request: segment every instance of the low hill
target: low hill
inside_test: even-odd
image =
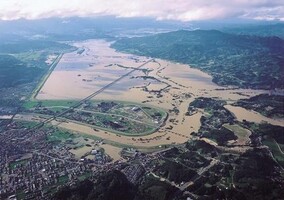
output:
[[[276,36],[281,38],[284,39],[284,23],[277,23],[275,24],[254,25],[251,25],[235,27],[227,27],[222,29],[222,31],[230,33],[234,33],[244,35],[255,35],[267,37],[270,36]]]
[[[34,81],[36,77],[41,75],[42,74],[44,70],[42,68],[34,67],[28,67],[27,64],[17,59],[13,56],[9,55],[0,55],[0,89],[5,88],[14,87],[21,84],[28,83]]]
[[[202,70],[212,75],[214,82],[220,85],[233,85],[245,88],[260,88],[264,89],[279,88],[283,88],[284,68],[284,41],[278,37],[264,37],[244,35],[235,35],[214,30],[204,31],[206,30],[188,31],[181,30],[173,32],[166,33],[145,37],[127,38],[121,39],[115,42],[112,47],[120,51],[146,56],[154,57],[187,64],[191,66]]]

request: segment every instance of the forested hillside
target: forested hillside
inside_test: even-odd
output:
[[[188,64],[193,67],[198,68],[212,75],[214,82],[220,85],[233,85],[245,88],[261,88],[265,89],[278,88],[283,88],[284,72],[284,40],[278,37],[265,37],[229,34],[214,30],[207,31],[203,30],[191,31],[186,31],[182,30],[180,31],[158,34],[153,36],[121,39],[114,43],[112,47],[120,51],[141,55],[155,57],[183,63]]]

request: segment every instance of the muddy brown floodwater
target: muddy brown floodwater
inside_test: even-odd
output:
[[[138,70],[129,76],[123,79],[94,98],[104,100],[116,100],[134,102],[141,104],[156,106],[165,110],[170,114],[164,126],[151,135],[136,137],[118,136],[115,134],[103,131],[94,131],[92,128],[71,122],[58,124],[58,126],[75,131],[98,136],[107,140],[140,147],[150,147],[168,144],[173,144],[182,143],[188,140],[191,132],[196,131],[200,128],[200,119],[203,113],[199,112],[191,116],[186,116],[188,104],[198,97],[210,97],[225,100],[230,103],[242,98],[246,98],[268,92],[263,90],[237,89],[230,87],[220,87],[213,83],[211,76],[199,70],[191,68],[187,65],[171,62],[159,59],[155,60],[143,66],[144,71]],[[72,44],[80,49],[85,49],[84,53],[71,52],[64,55],[36,97],[39,100],[58,99],[82,99],[131,70],[131,68],[136,67],[150,59],[145,57],[117,52],[110,47],[111,43],[103,40],[90,40]],[[236,115],[237,119],[254,118],[255,116],[248,115],[240,116],[239,111],[229,106],[227,108]],[[118,158],[117,148],[114,157]],[[257,123],[261,122],[261,119],[256,119]]]

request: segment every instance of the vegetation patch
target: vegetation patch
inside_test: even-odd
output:
[[[192,133],[193,135],[197,135],[201,137],[204,137],[209,138],[215,141],[220,145],[224,145],[230,140],[236,140],[237,138],[234,133],[234,132],[223,127],[224,124],[231,124],[235,123],[234,121],[234,117],[228,110],[224,108],[225,102],[220,100],[216,100],[211,98],[206,98],[200,97],[191,102],[189,106],[189,111],[197,109],[197,108],[202,109],[206,112],[206,115],[202,116],[201,119],[201,127],[198,132],[199,133]]]
[[[284,116],[284,103],[283,105],[284,100],[284,96],[262,94],[250,98],[248,99],[243,99],[239,100],[233,105],[238,106],[258,112],[267,117],[274,117],[283,118]]]
[[[56,107],[69,107],[75,104],[78,101],[66,100],[34,100],[28,100],[30,101],[26,101],[23,105],[23,108],[28,110],[31,109],[41,108]]]
[[[36,67],[28,67],[26,63],[10,55],[0,55],[0,90],[1,88],[5,88],[14,87],[23,84],[33,82],[38,76],[42,75],[44,70],[40,68]]]
[[[56,129],[52,134],[48,135],[47,139],[49,139],[47,140],[51,142],[58,141],[65,141],[69,139],[73,139],[75,136],[75,135],[67,131],[59,130],[61,129]]]
[[[163,124],[167,116],[167,112],[158,108],[147,106],[147,107],[132,103],[115,101],[91,101],[85,102],[75,108],[69,109],[78,102],[65,100],[46,100],[44,101],[29,101],[24,104],[23,109],[27,112],[39,113],[44,115],[55,116],[66,110],[71,109],[59,118],[64,121],[66,119],[77,121],[94,127],[94,129],[101,129],[113,132],[119,135],[136,136],[140,136],[150,134],[156,130],[157,130],[160,125]]]
[[[252,135],[250,137],[254,145],[260,145],[261,143],[269,147],[269,148],[277,162],[284,167],[284,153],[283,155],[284,147],[284,134],[283,136],[284,131],[284,127],[271,125],[272,124],[258,124],[247,122],[243,122],[244,126],[245,126],[252,131]]]
[[[238,144],[240,145],[244,145],[248,143],[249,141],[249,137],[251,134],[251,132],[247,129],[244,128],[237,124],[232,125],[228,124],[224,124],[223,127],[233,132],[238,138],[237,141],[238,139]]]
[[[270,137],[264,137],[263,142],[264,145],[268,146],[272,153],[274,157],[281,166],[284,167],[284,154],[282,150],[283,149],[284,149],[284,145],[283,144],[279,144],[275,141],[276,140]],[[281,148],[282,146],[282,149]]]

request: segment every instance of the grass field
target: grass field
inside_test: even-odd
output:
[[[18,124],[26,128],[31,128],[38,124],[38,122],[30,121],[18,121]]]
[[[17,161],[10,163],[9,168],[11,169],[15,169],[17,165],[23,165],[27,163],[29,161],[27,160],[24,159],[24,160]]]
[[[130,136],[136,136],[149,135],[154,131],[163,123],[167,116],[167,112],[159,108],[155,108],[151,106],[144,106],[137,104],[129,102],[113,101],[89,101],[79,106],[71,111],[60,117],[61,118],[66,118],[71,120],[76,121],[93,126],[96,128],[113,132],[113,133],[118,134]],[[52,100],[36,101],[30,100],[23,105],[23,109],[28,112],[33,112],[46,115],[51,115],[51,116],[55,115],[77,103],[79,101],[65,100]]]
[[[67,131],[62,130],[58,129],[60,130],[57,130],[53,133],[47,137],[48,141],[60,141],[74,138],[75,136],[75,135]]]
[[[228,124],[225,124],[222,126],[229,130],[233,132],[234,132],[234,133],[238,138],[237,140],[240,145],[243,145],[250,140],[249,137],[251,134],[252,133],[248,130],[236,124],[232,125]]]
[[[237,137],[241,138],[248,137],[249,132],[248,130],[243,128],[238,125],[234,124],[235,125],[224,124],[223,126],[228,129],[235,133],[237,136]]]
[[[64,106],[69,107],[76,103],[78,101],[66,100],[43,100],[39,101],[35,100],[29,100],[31,101],[26,101],[23,105],[24,108],[28,110],[29,109],[35,108],[39,106],[45,107],[60,106]]]
[[[267,146],[268,146],[277,162],[283,167],[284,167],[284,154],[281,150],[279,144],[274,139],[270,137],[266,137],[263,141],[263,144]]]

